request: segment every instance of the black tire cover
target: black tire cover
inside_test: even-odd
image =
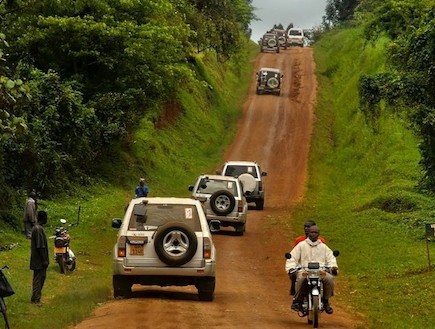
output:
[[[212,194],[210,198],[210,206],[213,212],[217,214],[218,215],[222,215],[224,216],[230,214],[233,210],[235,206],[235,199],[234,195],[230,192],[226,190],[221,190]],[[228,205],[224,207],[222,207],[223,205],[221,201],[227,201]]]
[[[192,259],[196,252],[198,243],[196,233],[187,225],[180,222],[168,222],[157,229],[154,240],[154,246],[156,253],[161,261],[170,266],[180,266],[186,264]],[[165,249],[165,244],[169,249],[169,246],[172,250]],[[178,250],[177,247],[181,247]]]
[[[273,77],[272,77],[268,79],[267,83],[268,87],[275,88],[277,88],[279,85],[279,80],[277,78]]]

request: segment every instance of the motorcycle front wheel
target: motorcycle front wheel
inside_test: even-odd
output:
[[[318,328],[319,320],[319,296],[312,296],[313,298],[313,308],[312,313],[313,317],[312,318],[313,324],[313,328]]]
[[[64,274],[65,272],[65,258],[63,254],[56,254],[56,262],[57,262],[59,267],[60,273]]]

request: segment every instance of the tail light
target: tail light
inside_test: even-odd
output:
[[[206,259],[211,259],[212,246],[210,238],[206,237],[204,237],[203,240],[203,258]]]
[[[120,236],[118,240],[118,257],[125,257],[126,255],[126,236]]]
[[[263,190],[262,189],[262,181],[259,181],[258,184],[259,191]]]
[[[236,210],[240,213],[243,212],[243,202],[238,202],[238,206],[237,209],[239,210]]]

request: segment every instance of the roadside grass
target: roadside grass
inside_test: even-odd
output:
[[[30,243],[18,229],[14,231],[4,226],[0,227],[0,246],[11,246],[11,250],[0,251],[0,266],[6,264],[11,268],[5,272],[16,293],[5,299],[11,327],[15,329],[64,328],[78,323],[88,316],[99,305],[112,299],[111,255],[117,232],[110,227],[112,218],[123,216],[125,206],[131,198],[139,176],[145,176],[150,189],[150,196],[170,196],[189,197],[188,187],[200,173],[213,172],[222,161],[223,152],[231,141],[235,132],[237,120],[241,113],[241,106],[251,83],[251,74],[254,68],[251,61],[258,54],[258,47],[251,42],[246,48],[246,53],[241,54],[230,63],[220,63],[210,54],[196,58],[197,64],[201,69],[205,81],[199,86],[181,86],[179,97],[183,112],[172,112],[176,117],[168,117],[169,122],[163,122],[160,129],[154,129],[155,117],[145,117],[140,124],[148,129],[139,129],[133,137],[133,147],[118,146],[118,153],[100,166],[108,180],[94,182],[91,187],[76,187],[80,192],[77,197],[52,200],[41,200],[40,208],[48,212],[47,236],[53,235],[54,229],[62,217],[75,224],[79,218],[79,225],[70,228],[71,246],[77,257],[77,270],[66,275],[60,274],[56,263],[51,258],[42,299],[45,305],[40,308],[30,303],[32,284],[32,273],[29,269]],[[48,239],[50,251],[53,246],[53,240]],[[21,210],[17,208],[17,217],[21,217]]]
[[[420,192],[416,186],[421,175],[419,164],[418,140],[407,127],[407,122],[383,109],[379,121],[369,125],[358,108],[358,80],[361,74],[384,71],[386,40],[380,40],[374,44],[364,42],[362,31],[358,29],[337,30],[324,37],[314,46],[319,88],[315,125],[310,156],[308,187],[305,200],[296,206],[292,225],[301,229],[306,218],[313,218],[319,225],[321,234],[331,248],[340,250],[339,262],[340,274],[337,278],[337,293],[333,302],[341,305],[357,315],[365,314],[366,328],[412,328],[417,329],[431,327],[435,321],[433,273],[429,268],[425,235],[425,222],[435,222],[433,198]],[[435,254],[435,247],[432,241],[429,245],[430,254]]]

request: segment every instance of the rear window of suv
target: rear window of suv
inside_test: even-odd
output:
[[[129,221],[129,225],[128,229],[131,231],[139,231],[156,230],[159,226],[169,222],[181,222],[186,224],[195,231],[201,231],[201,228],[196,207],[192,205],[170,204],[135,204]]]
[[[258,178],[257,172],[255,167],[253,166],[237,165],[239,166],[228,165],[225,170],[224,174],[227,176],[231,176],[236,177],[241,175],[245,173],[248,173],[252,175],[253,177]]]
[[[222,190],[226,190],[230,192],[234,195],[236,196],[238,195],[237,186],[234,181],[221,180],[205,179],[201,179],[198,186],[196,193],[212,194],[218,191]]]

